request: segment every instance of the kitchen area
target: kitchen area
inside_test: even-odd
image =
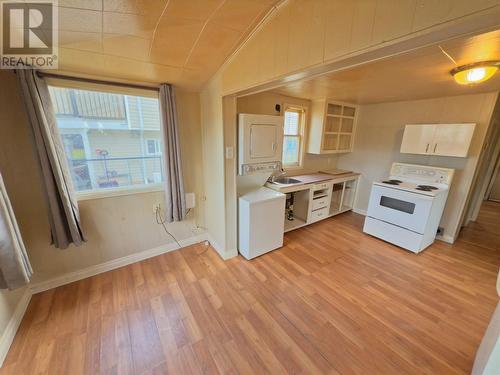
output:
[[[283,246],[283,234],[350,211],[366,216],[361,231],[410,252],[419,253],[429,247],[436,239],[450,243],[455,241],[465,220],[483,145],[491,129],[498,96],[489,83],[468,91],[451,80],[438,96],[432,84],[414,79],[406,83],[413,91],[397,85],[384,85],[384,76],[372,76],[367,67],[359,67],[347,72],[333,72],[308,80],[237,98],[237,166],[236,185],[238,197],[238,251],[249,260]],[[410,54],[375,63],[378,72],[390,69],[394,76],[391,81],[404,80],[406,72],[403,62],[412,60]],[[441,58],[442,52],[429,47],[428,64]],[[458,51],[463,46],[456,43],[452,46]]]

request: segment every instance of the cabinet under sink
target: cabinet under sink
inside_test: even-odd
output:
[[[305,187],[301,185],[300,190],[287,193],[288,199],[293,196],[293,220],[289,220],[289,216],[286,212],[284,218],[285,222],[284,231],[287,232],[319,221],[350,210],[353,208],[356,189],[359,175],[355,174],[342,178],[337,178],[324,182],[313,184],[309,184]]]

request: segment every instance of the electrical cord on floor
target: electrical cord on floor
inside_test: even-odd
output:
[[[166,220],[162,218],[161,211],[161,207],[159,204],[156,208],[155,212],[156,220],[157,224],[161,224],[163,227],[165,231],[170,237],[174,239],[179,248],[183,248],[182,247],[176,238],[173,234],[169,232],[166,226]],[[207,246],[206,244],[206,249],[198,253],[197,251],[196,256],[200,256],[204,254],[209,250],[210,246],[209,242]],[[202,227],[196,226],[197,229],[202,229],[206,230],[206,228]],[[190,213],[191,209],[187,209],[186,216]]]
[[[157,224],[161,224],[163,227],[165,231],[170,237],[174,239],[174,240],[180,249],[182,247],[179,242],[173,234],[169,232],[166,226],[166,220],[163,219],[161,213],[161,208],[159,204],[156,208],[155,215],[156,213],[156,220]]]

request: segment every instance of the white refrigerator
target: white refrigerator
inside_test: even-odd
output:
[[[285,217],[285,203],[286,195],[268,188],[262,187],[259,189],[239,197],[239,252],[247,259],[251,259],[283,246],[284,221]]]

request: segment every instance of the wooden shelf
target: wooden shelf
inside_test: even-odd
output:
[[[327,114],[327,117],[331,117],[344,118],[355,119],[355,116],[338,115],[336,114]]]

